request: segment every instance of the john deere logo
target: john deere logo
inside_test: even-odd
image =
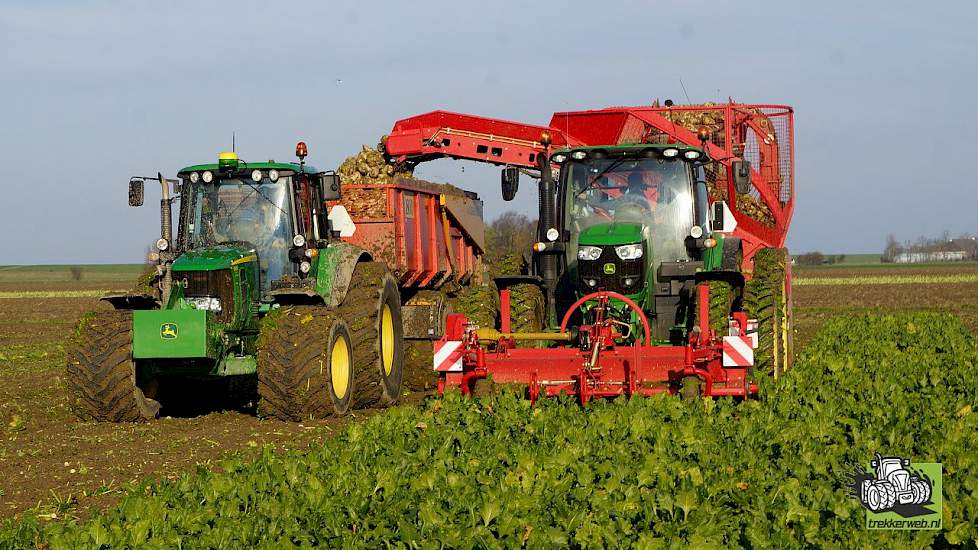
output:
[[[616,268],[615,264],[611,263],[608,263],[604,264],[603,269],[604,273],[608,275],[614,274],[616,272]]]
[[[942,525],[942,465],[938,463],[911,463],[909,459],[896,456],[886,456],[876,453],[868,468],[853,466],[846,482],[851,496],[859,501],[866,510],[866,527],[870,529],[940,529]]]
[[[176,339],[178,335],[178,329],[177,324],[173,323],[165,323],[161,325],[161,339]]]

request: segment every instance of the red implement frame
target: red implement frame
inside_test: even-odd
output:
[[[623,302],[639,314],[646,342],[649,335],[648,321],[637,304],[620,294],[603,291],[582,297],[569,311],[573,311],[585,301],[597,301],[595,323],[580,327],[574,344],[548,349],[515,348],[515,340],[504,335],[489,349],[481,345],[476,331],[462,314],[450,314],[442,343],[462,342],[462,372],[446,372],[439,382],[439,391],[454,387],[469,395],[478,379],[491,378],[494,383],[527,385],[531,401],[541,396],[574,395],[584,404],[594,397],[610,397],[678,392],[687,377],[699,378],[701,394],[705,396],[732,396],[749,397],[757,394],[757,385],[749,380],[747,367],[722,367],[722,339],[710,332],[694,332],[687,346],[653,346],[640,344],[617,346],[613,343],[623,336],[616,331],[618,324],[602,314],[609,299]],[[567,332],[569,315],[562,320],[561,333]]]

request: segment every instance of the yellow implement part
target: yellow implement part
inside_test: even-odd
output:
[[[516,333],[503,333],[491,328],[478,328],[476,333],[480,341],[497,341],[502,338],[506,338],[521,341],[570,341],[573,336],[569,333],[536,332]]]

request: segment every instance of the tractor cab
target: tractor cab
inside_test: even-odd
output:
[[[565,190],[565,226],[570,231],[568,262],[585,292],[600,288],[630,295],[640,293],[647,268],[654,269],[664,261],[687,261],[691,259],[685,240],[694,225],[706,216],[705,185],[701,190],[701,201],[697,205],[694,169],[688,158],[683,161],[678,148],[631,147],[577,149],[552,155],[555,161],[561,160],[561,188]],[[697,149],[687,149],[695,158],[701,156]]]
[[[650,312],[654,310],[654,288],[663,264],[689,263],[699,259],[699,250],[690,243],[690,235],[700,237],[707,228],[708,198],[700,161],[705,155],[698,149],[686,146],[641,144],[627,146],[579,148],[560,150],[550,156],[552,163],[560,166],[558,189],[560,208],[558,216],[567,232],[565,261],[566,269],[565,286],[572,287],[575,298],[600,290],[616,292],[628,297]]]
[[[258,284],[262,291],[268,291],[276,282],[303,277],[310,271],[309,244],[314,250],[317,243],[328,240],[331,236],[323,201],[334,198],[339,189],[336,176],[324,174],[303,163],[244,162],[233,153],[222,153],[218,163],[189,166],[179,172],[182,187],[179,221],[178,248],[186,253],[174,263],[174,270],[179,271],[200,256],[227,255],[230,264],[247,256],[240,256],[239,251],[245,250],[257,257]]]

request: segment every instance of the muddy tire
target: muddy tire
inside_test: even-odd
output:
[[[545,317],[545,298],[543,292],[539,286],[532,284],[517,284],[509,287],[510,292],[511,330],[515,332],[542,332],[546,324]],[[517,347],[529,347],[534,348],[545,347],[546,343],[537,341],[528,341],[524,342],[517,342]]]
[[[266,319],[259,340],[257,361],[259,405],[258,409],[261,416],[289,421],[299,421],[309,418],[323,418],[336,413],[326,360],[329,352],[328,340],[331,328],[337,320],[335,315],[321,306],[294,306],[283,308]]]
[[[753,277],[746,285],[744,296],[744,309],[749,317],[758,320],[758,347],[755,351],[755,368],[757,372],[780,376],[791,366],[793,357],[792,340],[790,285],[789,278],[790,268],[787,250],[782,248],[763,248],[755,254]]]
[[[499,301],[498,290],[494,282],[475,284],[468,285],[457,292],[452,301],[452,306],[455,312],[464,314],[469,321],[482,328],[496,328],[499,308]]]
[[[86,317],[79,324],[76,336],[70,340],[66,351],[67,385],[74,401],[74,407],[80,418],[112,422],[136,422],[155,418],[159,414],[160,404],[145,393],[137,382],[136,366],[132,358],[132,311],[102,311]]]
[[[340,314],[348,321],[353,343],[354,381],[352,389],[353,408],[359,409],[392,404],[399,398],[403,374],[404,344],[400,300],[397,283],[384,262],[361,262],[355,268],[348,291],[339,309]]]
[[[709,288],[710,302],[709,317],[710,327],[715,331],[718,337],[722,337],[728,335],[729,325],[729,319],[732,309],[735,292],[734,288],[730,283],[723,281],[709,281]]]

